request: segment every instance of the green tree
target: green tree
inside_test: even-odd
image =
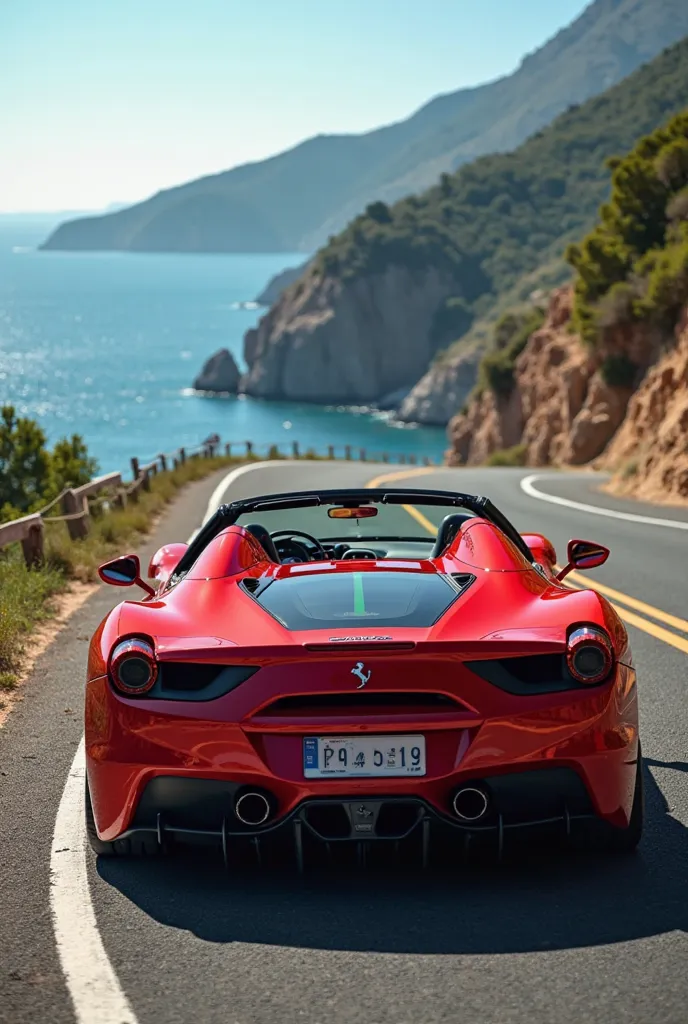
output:
[[[688,192],[688,113],[687,109],[676,116],[665,126],[640,139],[627,156],[612,161],[612,192],[609,201],[601,206],[598,223],[580,245],[570,246],[566,257],[576,270],[574,320],[583,338],[595,345],[604,331],[630,319],[648,319],[664,329],[672,329],[678,311],[688,299],[688,225],[683,220]]]
[[[0,513],[3,519],[26,513],[39,504],[50,483],[50,455],[45,446],[47,437],[34,420],[17,417],[14,406],[6,405],[0,411]]]
[[[0,520],[9,520],[36,510],[54,498],[66,487],[77,487],[91,479],[96,473],[98,468],[96,460],[89,456],[83,439],[75,434],[57,442],[52,453],[47,449],[45,433],[34,420],[17,416],[14,406],[6,405],[0,411]]]
[[[98,469],[97,461],[88,455],[87,448],[81,436],[74,433],[70,439],[64,438],[56,443],[50,460],[50,488],[55,496],[68,487],[78,487],[95,477]]]

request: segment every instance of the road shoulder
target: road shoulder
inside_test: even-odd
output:
[[[47,1020],[52,1024],[73,1023],[73,1014],[58,961],[49,911],[49,869],[53,826],[64,783],[83,731],[83,695],[86,655],[91,634],[109,609],[123,597],[121,591],[102,585],[73,613],[30,671],[19,702],[0,732],[0,879],[2,883],[3,941],[0,963],[0,1020]],[[200,525],[212,492],[225,474],[226,468],[186,487],[166,510],[139,552],[144,565],[162,543],[185,540]]]

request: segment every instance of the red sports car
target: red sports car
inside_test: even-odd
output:
[[[90,844],[99,855],[149,853],[180,842],[215,841],[227,860],[290,850],[299,866],[323,853],[353,851],[360,859],[390,843],[428,864],[435,854],[482,843],[501,854],[513,837],[549,833],[589,846],[631,851],[641,838],[643,805],[636,681],[626,630],[611,605],[594,590],[575,590],[561,583],[568,571],[601,565],[610,553],[597,543],[570,541],[567,566],[557,572],[555,551],[546,537],[522,534],[484,497],[433,490],[365,489],[267,495],[222,505],[190,543],[163,546],[151,560],[146,584],[135,554],[102,565],[100,578],[119,587],[137,584],[147,592],[141,601],[124,601],[105,618],[91,641],[85,704],[87,767],[86,812]]]

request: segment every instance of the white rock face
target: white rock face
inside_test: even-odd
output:
[[[417,422],[429,425],[446,425],[449,421],[463,406],[476,381],[478,364],[482,353],[475,351],[453,357],[451,361],[434,363],[401,403],[397,414],[399,419],[406,422]]]
[[[320,276],[312,270],[288,288],[259,324],[245,335],[244,354],[249,369],[241,383],[242,392],[259,397],[350,404],[368,403],[415,384],[426,371],[434,353],[430,330],[437,307],[452,293],[452,281],[435,268],[415,272],[404,267],[391,266],[381,273],[348,281]]]

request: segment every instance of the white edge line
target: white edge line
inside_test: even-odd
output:
[[[203,525],[206,523],[219,506],[222,498],[226,490],[238,479],[244,475],[255,470],[278,467],[284,467],[285,460],[273,460],[252,463],[241,466],[231,471],[222,479],[213,492],[209,501],[203,521]]]
[[[85,775],[85,749],[82,737],[67,778],[55,821],[50,862],[51,881],[50,890],[50,906],[58,955],[78,1024],[137,1024],[136,1018],[106,953],[98,928],[90,893],[87,871],[85,835],[84,797]]]
[[[531,497],[551,503],[606,517],[651,525],[684,530],[688,530],[688,522],[683,522],[666,518],[652,517],[618,511],[602,507],[595,506],[544,493],[534,486],[534,482],[542,479],[553,478],[552,475],[532,474],[519,481],[521,489]]]
[[[67,776],[54,824],[50,861],[50,908],[57,951],[69,995],[73,1005],[77,1024],[138,1024],[135,1014],[121,986],[105,949],[99,932],[88,879],[84,799],[86,772],[85,743],[83,735]],[[219,504],[226,490],[246,472],[282,464],[277,461],[253,463],[236,468],[227,474],[215,489],[210,499],[203,522],[208,520]]]

